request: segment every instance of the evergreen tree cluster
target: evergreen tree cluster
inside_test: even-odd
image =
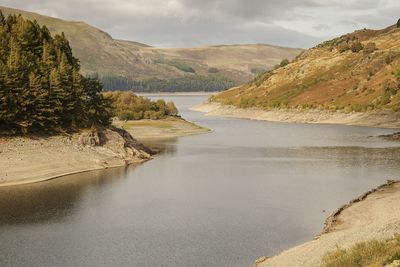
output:
[[[72,51],[68,41],[63,34],[52,37],[48,29],[44,26],[39,26],[37,22],[24,19],[23,16],[9,15],[6,19],[0,10],[0,132],[10,134],[47,133],[54,133],[68,131],[90,126],[94,124],[109,125],[111,118],[111,103],[101,95],[102,85],[95,79],[83,77],[79,72],[80,68],[78,60],[72,55]]]

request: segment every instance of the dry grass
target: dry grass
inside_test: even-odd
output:
[[[226,91],[214,97],[214,101],[243,108],[256,107],[263,109],[278,108],[292,108],[334,110],[342,110],[346,112],[388,109],[398,110],[400,105],[400,92],[398,88],[400,81],[396,74],[400,69],[400,44],[392,40],[400,40],[400,30],[391,27],[381,31],[368,31],[359,33],[363,45],[373,42],[377,44],[378,50],[367,53],[362,51],[355,53],[348,51],[342,53],[334,46],[322,45],[306,51],[291,63],[286,66],[277,69],[248,84]]]
[[[343,249],[339,248],[336,250],[325,255],[322,262],[322,267],[380,267],[390,263],[396,260],[400,260],[400,235],[397,235],[395,239],[384,241],[373,240],[366,242],[359,243],[347,249]]]

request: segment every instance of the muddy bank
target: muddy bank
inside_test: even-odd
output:
[[[110,129],[101,128],[82,130],[81,132],[70,135],[46,137],[20,137],[4,138],[0,139],[0,186],[5,186],[22,184],[42,181],[51,179],[70,174],[115,167],[125,166],[131,164],[137,164],[151,159],[154,152],[140,143],[130,135],[127,131],[113,127]]]
[[[255,267],[278,266],[320,266],[321,260],[325,253],[335,250],[338,246],[342,248],[347,248],[357,243],[374,239],[382,240],[392,238],[395,234],[400,232],[400,191],[400,182],[388,181],[388,183],[371,190],[341,207],[336,211],[326,220],[323,232],[313,240],[285,251],[277,255],[270,258],[266,257],[262,257],[255,262]]]
[[[192,110],[206,113],[207,115],[214,116],[231,117],[256,120],[262,120],[274,122],[314,123],[329,124],[338,124],[364,126],[388,128],[400,128],[400,113],[397,113],[389,111],[363,112],[355,112],[349,113],[339,112],[333,112],[321,110],[304,110],[282,109],[275,109],[267,111],[255,108],[244,109],[231,106],[221,105],[218,103],[213,102],[198,105],[192,108]]]

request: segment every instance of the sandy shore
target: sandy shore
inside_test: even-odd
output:
[[[396,233],[400,233],[400,182],[388,182],[388,184],[383,185],[359,197],[340,208],[327,219],[323,233],[311,241],[285,251],[271,258],[263,257],[256,261],[255,267],[267,267],[272,266],[276,267],[307,266],[311,267],[320,265],[321,260],[325,253],[335,250],[338,246],[342,248],[347,248],[356,243],[376,239],[380,240],[393,238]]]
[[[396,113],[388,111],[366,112],[354,112],[350,113],[338,112],[333,112],[317,110],[303,110],[281,109],[276,109],[267,111],[255,108],[242,109],[232,106],[221,105],[213,102],[214,103],[206,103],[198,105],[192,108],[192,110],[206,113],[207,115],[214,116],[231,117],[256,120],[261,120],[275,122],[317,123],[328,124],[338,124],[390,128],[400,128],[400,113]]]
[[[29,138],[25,137],[4,138],[0,139],[0,186],[6,186],[23,184],[43,181],[71,174],[101,169],[124,166],[130,164],[137,164],[151,159],[151,150],[145,147],[135,140],[125,131],[118,131],[107,129],[100,130],[85,130],[75,134],[66,136],[61,136]]]
[[[191,135],[206,133],[211,131],[211,130],[197,125],[181,118],[176,118],[172,117],[167,119],[157,120],[150,120],[128,121],[127,122],[121,121],[114,121],[114,124],[117,126],[125,129],[139,140],[145,141],[149,139],[167,139]]]

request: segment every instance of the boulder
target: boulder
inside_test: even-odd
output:
[[[112,153],[119,158],[124,159],[127,164],[129,164],[142,160],[150,159],[155,152],[149,148],[145,146],[132,137],[128,132],[122,129],[114,127],[109,128],[99,127],[92,127],[91,129],[80,134],[79,139],[80,145],[94,147],[100,147],[105,149]]]

